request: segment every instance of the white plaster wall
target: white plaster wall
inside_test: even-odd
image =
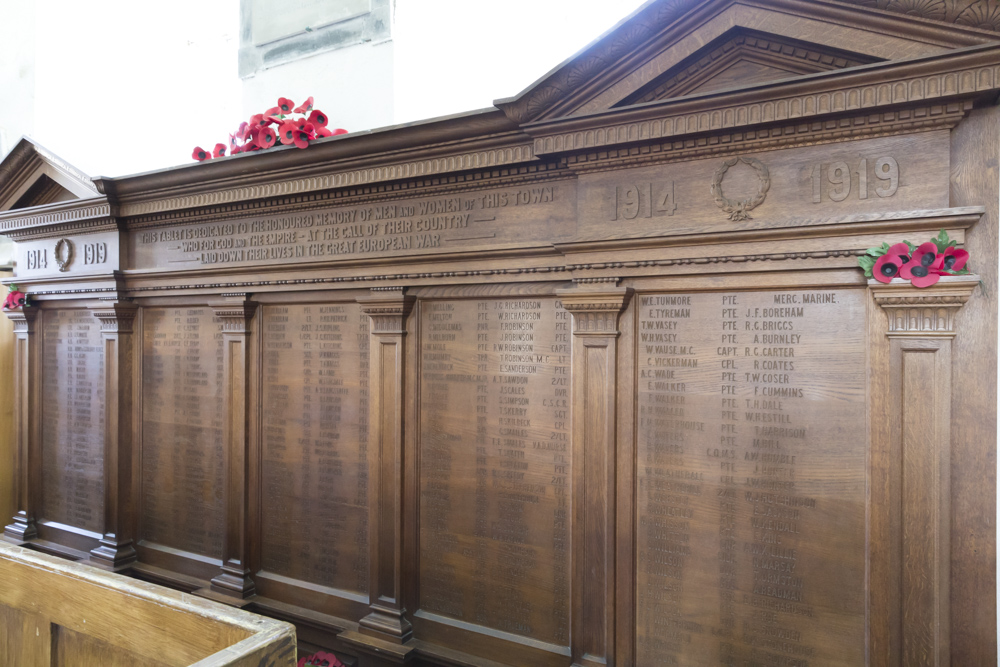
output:
[[[396,87],[395,123],[403,123],[492,106],[493,100],[515,95],[639,8],[647,0],[506,0],[502,2],[473,2],[469,0],[398,0],[395,9],[394,39],[396,43],[395,77]]]
[[[209,146],[226,139],[234,120],[239,117],[240,82],[236,72],[238,0],[175,0],[169,3],[136,2],[132,0],[49,0],[45,3],[3,1],[4,22],[0,23],[0,82],[4,100],[17,100],[17,107],[33,106],[18,123],[3,152],[10,149],[22,132],[28,134],[64,159],[91,175],[122,175],[187,163],[194,145]],[[6,56],[9,48],[21,54],[30,53],[8,43],[9,33],[22,41],[34,42],[32,78],[13,95],[5,84],[12,71]],[[0,104],[0,127],[10,123],[5,117],[11,104]],[[33,21],[11,20],[10,14],[33,13]]]
[[[2,18],[0,22],[0,107],[0,156],[5,155],[23,134],[31,133],[34,128],[35,94],[35,43],[36,3],[24,2],[2,1],[0,7]]]
[[[14,249],[13,242],[5,236],[0,236],[0,270],[13,266],[14,258]]]
[[[325,52],[259,72],[243,81],[242,100],[242,113],[237,117],[234,127],[254,114],[263,112],[275,106],[279,97],[286,97],[299,105],[310,96],[314,96],[315,108],[322,110],[330,119],[330,127],[340,127],[353,132],[386,126],[394,124],[394,42],[388,40],[378,43],[365,43]]]

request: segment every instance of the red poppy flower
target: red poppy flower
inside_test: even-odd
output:
[[[932,242],[921,244],[913,253],[911,259],[900,268],[899,275],[903,278],[908,280],[916,287],[921,288],[935,284],[940,278],[941,272],[933,267],[937,256],[937,246]]]
[[[281,97],[283,98],[279,98],[277,105],[280,114],[288,114],[292,113],[295,106],[294,102],[289,99]]]
[[[345,667],[343,663],[332,653],[318,652],[313,655],[301,658],[297,664],[297,667]]]
[[[317,126],[325,127],[328,122],[328,117],[322,112],[318,110],[313,110],[308,118],[309,122],[310,122]]]
[[[27,302],[23,292],[16,290],[12,290],[7,296],[4,301],[2,307],[3,310],[10,310],[22,307]]]
[[[221,143],[217,143],[214,148],[212,155],[214,157],[224,157],[226,153],[226,145]]]
[[[308,130],[304,128],[293,130],[293,142],[298,148],[303,149],[307,147],[311,138],[315,136]],[[308,126],[311,130],[311,126]]]
[[[242,122],[239,126],[236,134],[236,138],[241,142],[245,142],[249,135],[250,131],[250,125],[246,122]]]
[[[937,247],[935,243],[931,242],[927,242],[920,245],[912,254],[911,263],[922,266],[929,269],[934,263],[937,258]]]
[[[195,147],[192,154],[192,158],[199,161],[203,161],[209,159],[212,157],[211,153],[205,150],[200,147]]]
[[[905,262],[901,255],[886,253],[877,260],[873,268],[872,273],[873,277],[880,282],[887,283],[891,282],[892,278],[898,275]]]
[[[249,124],[251,129],[262,127],[265,123],[265,118],[264,114],[253,114],[249,120]]]
[[[960,271],[968,261],[969,255],[967,251],[953,247],[948,247],[943,253],[939,254],[933,268],[940,270]]]
[[[345,129],[339,128],[332,130],[332,135],[336,136],[337,135],[346,134],[349,132]]]
[[[911,253],[910,248],[906,243],[897,243],[890,247],[886,254],[889,255],[896,255],[901,256],[904,263],[909,262]]]
[[[294,123],[290,121],[285,121],[278,130],[278,137],[282,144],[287,145],[294,143],[295,139],[295,133],[298,129]]]
[[[327,128],[321,126],[316,128],[316,133],[318,137],[328,137],[333,136],[333,132]]]
[[[277,141],[277,135],[273,128],[269,127],[265,127],[260,130],[256,139],[256,142],[261,148],[266,149],[273,147]]]
[[[311,95],[303,104],[293,110],[296,113],[300,113],[304,114],[312,110],[314,99]]]

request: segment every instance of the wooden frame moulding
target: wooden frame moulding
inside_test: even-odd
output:
[[[134,504],[132,499],[133,451],[133,402],[135,394],[134,375],[136,349],[133,323],[138,309],[131,301],[121,300],[91,310],[100,323],[104,357],[105,416],[104,477],[104,528],[100,544],[90,552],[91,560],[102,566],[117,571],[127,568],[137,559],[132,533]]]

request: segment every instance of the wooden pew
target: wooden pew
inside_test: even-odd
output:
[[[31,667],[100,665],[104,667],[164,666],[231,667],[292,667],[295,663],[295,631],[291,625],[88,566],[56,558],[21,547],[0,545],[0,660],[0,664]]]

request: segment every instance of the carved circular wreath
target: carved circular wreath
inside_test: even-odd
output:
[[[729,215],[730,220],[738,221],[752,219],[748,212],[762,203],[765,199],[770,186],[769,173],[767,167],[757,159],[748,157],[736,157],[726,161],[714,173],[711,190],[716,205]],[[754,170],[758,178],[758,186],[757,193],[752,197],[740,200],[733,200],[725,197],[722,190],[722,182],[728,169],[739,162],[743,162]]]
[[[69,239],[63,238],[58,241],[55,247],[54,257],[61,273],[67,271],[69,266],[73,259],[74,251],[73,244]]]

